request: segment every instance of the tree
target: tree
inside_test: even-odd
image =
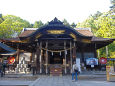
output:
[[[2,14],[0,14],[0,25],[3,21]]]
[[[112,12],[115,13],[115,0],[111,0],[111,2],[112,6],[110,7]]]
[[[94,14],[92,15],[91,15],[85,20],[81,23],[79,23],[78,22],[77,27],[86,28],[91,28],[92,31],[95,36],[96,31],[98,30],[97,23],[96,23],[98,19],[103,13],[102,13],[98,11]]]
[[[41,20],[39,21],[35,21],[34,25],[32,26],[35,28],[39,28],[44,25]]]
[[[66,19],[64,19],[63,22],[64,25],[69,26],[70,26],[70,25]]]
[[[77,25],[73,22],[71,25],[72,28],[75,28]]]
[[[115,29],[114,28],[115,28],[115,20],[112,18],[113,15],[111,16],[111,15],[107,15],[108,13],[105,13],[101,16],[98,18],[98,20],[95,22],[97,26],[98,30],[97,29],[96,36],[98,36],[98,37],[104,37],[104,38],[114,38],[115,37]],[[107,15],[107,16],[106,15]]]
[[[12,15],[5,15],[7,16],[3,16],[4,21],[0,24],[0,38],[10,38],[16,36],[18,36],[24,27],[25,28],[30,27],[30,23],[28,21],[24,20],[19,17]]]
[[[91,28],[92,31],[95,36],[105,38],[115,38],[115,16],[113,12],[109,11],[108,12],[100,13],[102,12],[97,12],[96,14],[89,16],[86,20],[81,23],[79,23],[78,22],[77,27],[87,28]],[[115,42],[109,45],[109,56],[111,57],[115,51],[114,52],[115,48]],[[100,51],[100,56],[105,56],[106,57],[105,47],[103,48],[101,48]]]
[[[99,18],[102,14],[104,14],[99,11],[97,11],[94,15],[91,15],[95,21],[96,20],[98,19],[98,16]]]

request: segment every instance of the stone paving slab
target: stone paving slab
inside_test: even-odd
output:
[[[18,81],[12,80],[14,81],[10,80],[12,81],[7,80],[9,81],[0,81],[0,86],[27,86],[31,83],[33,82],[31,81]]]
[[[103,81],[79,81],[74,83],[76,83],[76,85],[74,86],[115,86],[115,82],[111,82]]]
[[[100,81],[96,79],[90,80],[86,79],[86,80],[79,79],[79,80],[75,82],[74,80],[74,83],[71,79],[71,76],[61,76],[63,77],[57,76],[52,76],[54,77],[48,76],[43,76],[45,77],[40,77],[39,81],[34,84],[33,86],[115,86],[115,82],[109,82],[102,80]],[[79,77],[80,79],[80,76]]]
[[[53,76],[41,75],[37,75],[38,77],[39,78],[34,81],[28,81],[18,80],[20,81],[14,80],[0,80],[0,86],[115,86],[115,82],[107,82],[106,80],[106,76],[102,75],[103,76],[97,75],[99,76],[95,75],[91,76],[87,75],[81,75],[78,77],[78,81],[74,82],[72,82],[71,77],[71,75],[61,76],[63,77],[59,76]]]
[[[70,76],[61,76],[63,77],[59,76],[43,76],[45,77],[40,77],[40,80],[33,86],[75,86],[75,82],[72,82],[72,79],[71,81]]]

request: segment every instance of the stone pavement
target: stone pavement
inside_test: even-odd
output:
[[[79,80],[75,82],[76,81],[72,82],[70,74],[69,76],[61,76],[63,77],[58,76],[54,76],[52,77],[48,76],[44,76],[40,77],[40,78],[36,83],[35,82],[33,86],[110,86],[108,85],[113,86],[115,86],[115,82],[108,82],[104,80],[99,80],[95,79],[97,80],[93,79],[89,79],[91,78],[87,79],[87,78],[83,80],[83,78],[80,78],[80,75],[79,78]]]
[[[6,81],[0,81],[0,86],[27,86],[33,82],[31,81],[19,81],[15,80],[17,81],[13,80],[14,81],[10,80],[12,81],[6,80],[8,81],[4,80]]]
[[[0,77],[0,86],[27,86],[35,81],[38,77],[39,76],[34,76],[31,74],[6,74],[4,77]]]
[[[55,76],[41,75],[37,75],[38,77],[36,80],[32,81],[24,80],[26,81],[22,80],[9,80],[5,79],[7,80],[2,80],[1,78],[0,82],[0,86],[115,86],[115,82],[107,82],[106,79],[106,75],[79,75],[78,80],[77,82],[72,82],[71,77],[71,75],[61,76],[63,77],[59,76]]]
[[[75,86],[75,82],[72,82],[71,78],[70,80],[70,76],[61,76],[63,77],[59,76],[42,76],[44,77],[40,77],[39,81],[35,83],[35,85],[33,86]]]

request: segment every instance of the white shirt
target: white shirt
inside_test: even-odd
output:
[[[75,65],[76,66],[78,65],[74,64],[73,63],[72,72],[76,72],[74,70]]]

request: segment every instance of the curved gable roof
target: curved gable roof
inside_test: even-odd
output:
[[[67,26],[66,26],[59,20],[57,18],[53,18],[55,19],[53,20],[46,25],[43,26],[38,29],[34,32],[35,31],[29,31],[31,32],[26,31],[19,36],[21,40],[27,39],[28,38],[34,40],[32,39],[36,40],[34,39],[39,37],[37,36],[44,35],[48,35],[52,36],[51,35],[53,36],[56,35],[54,36],[58,35],[62,35],[62,33],[65,35],[69,35],[74,37],[75,39],[75,37],[78,38],[78,37],[83,38],[91,38],[92,35],[84,34],[83,35],[83,31],[75,31],[77,30],[71,27]],[[25,34],[26,32],[26,36]],[[29,34],[30,33],[32,34]]]

